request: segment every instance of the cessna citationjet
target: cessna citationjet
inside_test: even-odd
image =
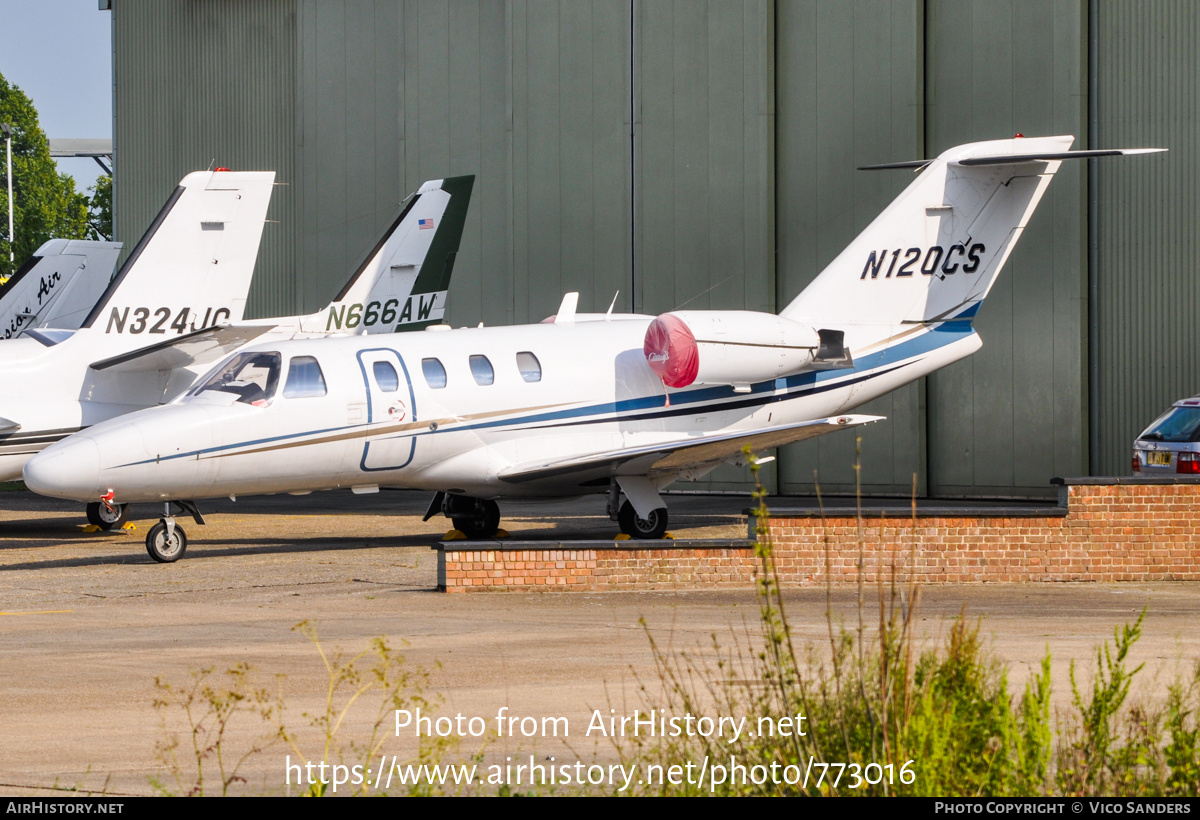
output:
[[[329,307],[313,315],[241,321],[273,183],[273,173],[216,171],[191,174],[182,182],[77,331],[33,329],[9,343],[0,359],[0,481],[18,478],[27,459],[49,444],[97,422],[169,401],[185,391],[211,363],[255,339],[379,333],[421,328],[440,320],[474,177],[434,180],[422,186]],[[88,520],[107,529],[121,524],[127,511],[120,505],[92,498],[88,506]]]
[[[42,245],[0,288],[0,339],[12,339],[31,329],[42,327],[61,329],[77,329],[101,295],[111,279],[123,243],[85,240],[52,239]]]
[[[972,321],[1062,160],[1123,151],[1069,151],[1072,136],[980,142],[952,148],[933,160],[888,167],[921,167],[918,177],[779,315],[734,310],[679,311],[653,316],[576,314],[572,293],[552,320],[529,326],[456,329],[433,327],[420,334],[258,343],[227,359],[176,402],[96,425],[40,453],[25,468],[25,482],[39,493],[76,500],[165,501],[163,518],[147,535],[147,551],[156,561],[174,561],[186,550],[186,536],[174,517],[172,503],[195,514],[190,499],[350,487],[361,493],[395,486],[433,491],[429,515],[441,511],[471,537],[489,537],[499,525],[498,498],[608,494],[610,514],[630,536],[661,537],[668,523],[661,488],[743,458],[743,448],[765,449],[879,420],[847,411],[980,349]]]

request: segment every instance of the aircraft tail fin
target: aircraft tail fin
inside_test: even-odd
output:
[[[152,341],[157,334],[175,335],[241,319],[258,252],[274,181],[274,172],[236,172],[221,169],[190,174],[182,180],[84,321],[82,327],[135,338],[146,334]]]
[[[122,244],[114,242],[61,239],[51,239],[42,245],[30,258],[0,289],[0,334],[5,338],[12,338],[32,328],[46,327],[69,330],[77,329],[107,285],[113,272]]]
[[[820,322],[827,326],[923,324],[974,317],[1063,160],[1154,150],[1070,151],[1071,135],[981,142],[951,148],[932,161],[876,166],[872,168],[921,167],[919,175],[780,315],[804,323]]]
[[[401,213],[335,299],[326,309],[305,321],[306,330],[378,333],[420,329],[443,321],[449,284],[464,227],[474,181],[474,175],[427,181],[410,199]]]

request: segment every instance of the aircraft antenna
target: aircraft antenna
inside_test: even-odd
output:
[[[681,309],[699,297],[726,283],[739,274],[735,273],[716,283],[673,308],[673,310],[677,310]]]

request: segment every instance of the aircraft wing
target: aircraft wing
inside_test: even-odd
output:
[[[92,363],[90,369],[118,372],[163,371],[212,361],[274,329],[274,324],[257,325],[227,325],[210,327],[103,360]]]
[[[736,457],[747,447],[754,451],[761,451],[836,431],[879,421],[885,417],[869,415],[846,415],[754,430],[622,449],[576,458],[513,466],[499,474],[499,479],[512,483],[523,483],[575,474],[583,480],[591,476],[616,475],[643,475],[652,477],[720,464]]]

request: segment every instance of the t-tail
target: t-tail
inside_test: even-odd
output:
[[[655,318],[644,340],[646,361],[667,387],[682,388],[695,384],[732,385],[736,391],[752,392],[754,385],[813,371],[875,369],[906,358],[927,358],[924,371],[909,368],[881,391],[975,351],[981,343],[970,324],[1064,159],[1154,152],[1160,149],[1070,151],[1072,136],[983,141],[951,148],[933,160],[910,161],[873,168],[917,168],[921,173],[824,271],[777,316],[746,311],[675,311]],[[922,333],[927,329],[942,331],[931,336]],[[941,350],[937,356],[927,356],[934,347]],[[857,403],[870,398],[864,390]]]
[[[426,182],[408,201],[399,216],[358,268],[334,301],[323,311],[302,320],[302,329],[310,332],[382,333],[420,329],[443,321],[449,285],[464,226],[475,176],[464,176]]]
[[[975,316],[1063,160],[1144,152],[1155,149],[1071,151],[1072,135],[1035,138],[1017,138],[966,144],[948,150],[932,161],[907,162],[873,168],[921,167],[920,175],[779,315],[803,323],[819,322],[837,327],[860,325],[889,326],[930,324]]]
[[[38,248],[30,258],[0,289],[0,338],[11,339],[33,328],[78,329],[110,281],[122,244],[117,242],[59,239],[51,239]]]
[[[181,181],[81,325],[107,335],[120,335],[144,343],[241,320],[260,244],[274,180],[274,172],[236,172],[221,170],[190,173]]]

